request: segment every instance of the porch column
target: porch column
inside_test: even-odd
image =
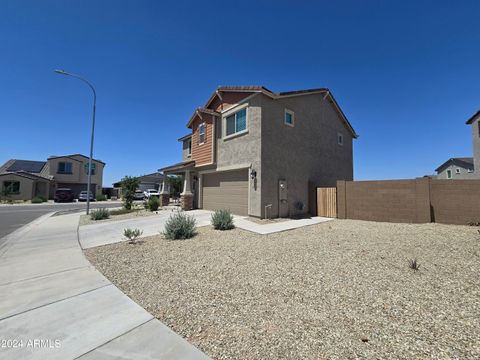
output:
[[[167,175],[164,173],[162,185],[162,190],[160,194],[160,206],[168,206],[169,202],[169,192],[167,189]]]
[[[190,175],[190,171],[189,170],[185,170],[184,181],[183,191],[181,194],[181,203],[182,209],[186,211],[188,210],[192,210],[193,208],[193,194],[191,191]]]

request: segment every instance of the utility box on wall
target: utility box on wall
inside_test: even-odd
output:
[[[288,198],[288,190],[287,181],[282,179],[283,180],[279,180],[279,217],[288,217],[289,213]]]

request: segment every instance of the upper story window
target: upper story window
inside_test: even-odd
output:
[[[192,152],[192,142],[190,138],[187,142],[188,149],[187,156],[191,156]]]
[[[468,173],[473,173],[473,169],[470,168],[468,169],[467,170]]]
[[[9,194],[19,194],[20,192],[20,182],[18,181],[4,181],[3,184],[3,191]]]
[[[247,130],[247,110],[248,109],[244,108],[243,109],[233,114],[226,117],[226,130],[225,135],[228,136],[243,132]]]
[[[285,125],[294,126],[294,120],[295,122],[294,116],[294,112],[290,110],[286,109],[285,108],[284,119],[284,123]]]
[[[199,125],[199,144],[201,144],[205,143],[205,123],[203,123]]]
[[[456,174],[460,174],[461,172],[462,171],[458,168],[456,168],[455,171]]]
[[[478,126],[479,138],[480,136],[480,121],[478,121]]]
[[[344,143],[344,141],[343,134],[339,133],[337,133],[337,144],[339,145],[343,145]]]
[[[449,168],[446,173],[447,175],[447,179],[451,179],[452,177],[452,172]]]
[[[96,171],[96,164],[92,162],[91,175],[95,175]],[[89,175],[88,174],[88,166],[89,166],[88,162],[84,164],[84,168],[85,174]]]
[[[64,174],[72,174],[72,163],[70,162],[59,162],[58,165],[57,173]]]

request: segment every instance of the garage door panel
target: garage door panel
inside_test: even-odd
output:
[[[229,209],[232,213],[240,215],[248,215],[248,171],[246,170],[207,174],[203,175],[203,208],[208,210]]]

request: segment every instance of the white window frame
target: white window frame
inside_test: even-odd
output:
[[[243,135],[249,132],[249,110],[248,103],[241,106],[236,107],[230,111],[228,111],[222,114],[222,123],[223,131],[222,129],[223,136],[223,140],[227,140],[235,137]],[[240,111],[244,110],[245,108],[246,114],[246,128],[243,130],[229,135],[228,136],[226,132],[227,130],[227,117],[229,117],[239,112]]]
[[[337,144],[341,146],[345,145],[344,144],[344,137],[342,133],[337,133]]]
[[[470,169],[467,169],[468,174],[469,173],[473,173],[474,172],[473,169],[469,168]]]
[[[204,144],[206,141],[206,125],[204,121],[203,123],[199,124],[198,129],[199,134],[199,138],[198,140],[200,145]],[[201,141],[201,134],[202,136],[201,130],[203,127],[203,141]]]
[[[192,153],[192,141],[191,136],[187,141],[187,157],[191,157]]]
[[[456,168],[455,170],[455,174],[461,174],[461,172],[460,168]]]
[[[284,124],[291,127],[294,127],[295,123],[295,113],[293,111],[286,108],[285,107],[284,116]],[[286,121],[286,115],[289,114],[290,114],[292,118],[292,122],[291,124]]]
[[[447,179],[452,179],[452,173],[451,169],[447,169],[446,172]]]

